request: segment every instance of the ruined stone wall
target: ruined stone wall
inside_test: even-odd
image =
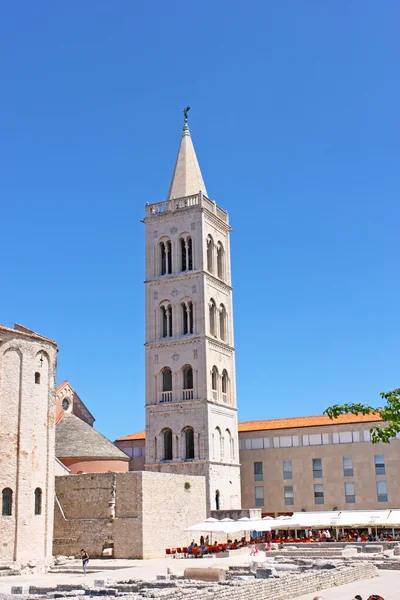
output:
[[[188,526],[206,518],[205,479],[201,477],[145,472],[130,472],[126,473],[101,473],[56,477],[56,503],[54,533],[54,555],[78,555],[80,548],[85,548],[92,557],[101,556],[104,546],[113,544],[115,558],[146,558],[164,556],[166,547],[187,546],[192,538],[192,534],[183,530]],[[191,485],[185,487],[186,482]]]
[[[12,489],[12,508],[11,515],[0,514],[0,529],[1,533],[0,560],[5,562],[16,561],[23,563],[32,561],[45,562],[51,559],[52,544],[55,446],[54,432],[55,422],[55,394],[56,344],[32,334],[0,327],[0,502],[4,489]],[[41,492],[40,510],[35,514],[35,489]]]

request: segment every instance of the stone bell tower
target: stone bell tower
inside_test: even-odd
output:
[[[194,149],[185,111],[184,127],[174,171],[166,201],[146,205],[145,227],[146,231],[146,470],[205,476],[207,483],[207,510],[240,508],[241,498],[236,395],[230,251],[230,228],[227,212],[209,199]]]

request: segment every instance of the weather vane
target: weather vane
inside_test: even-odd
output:
[[[184,113],[184,123],[186,126],[188,119],[188,113],[190,109],[190,106],[186,106],[188,107],[184,108],[182,112]]]

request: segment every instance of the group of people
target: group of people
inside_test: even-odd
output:
[[[374,594],[374,595],[369,596],[367,600],[384,600],[382,596]],[[362,598],[360,595],[356,595],[353,599],[354,600],[362,600]],[[324,600],[323,597],[319,596],[315,596],[313,600]]]

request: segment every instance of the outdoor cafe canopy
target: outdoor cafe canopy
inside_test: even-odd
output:
[[[363,527],[400,527],[400,509],[366,511],[366,510],[298,512],[293,513],[292,516],[284,516],[274,519],[268,516],[261,519],[252,519],[245,517],[235,521],[228,519],[219,520],[212,518],[186,528],[185,531],[195,531],[213,533],[233,533],[241,531],[255,531],[260,532],[273,530],[289,530],[316,529],[332,527],[336,528]]]

